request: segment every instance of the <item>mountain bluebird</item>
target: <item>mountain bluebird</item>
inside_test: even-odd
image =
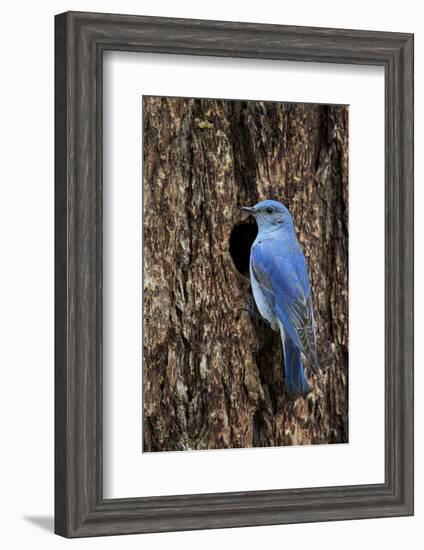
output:
[[[313,314],[311,290],[305,258],[296,236],[292,218],[287,208],[282,204],[273,200],[265,200],[252,207],[239,207],[255,217],[258,227],[258,234],[252,246],[250,256],[250,278],[254,299],[261,315],[281,336],[284,358],[285,379],[287,392],[296,395],[306,395],[310,390],[303,368],[301,353],[305,356],[314,371],[318,370],[316,347],[316,325]]]

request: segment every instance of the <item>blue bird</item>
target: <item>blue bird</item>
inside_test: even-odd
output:
[[[283,204],[273,200],[265,200],[252,207],[240,207],[240,209],[254,216],[258,226],[258,233],[250,251],[250,278],[254,299],[261,315],[273,329],[280,332],[283,348],[285,380],[287,392],[294,395],[305,395],[311,391],[304,372],[301,353],[305,356],[314,371],[318,372],[318,364],[316,348],[316,325],[313,314],[311,290],[305,257],[296,236],[293,222],[290,212]]]

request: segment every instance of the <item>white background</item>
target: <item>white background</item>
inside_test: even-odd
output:
[[[339,485],[349,485],[384,482],[384,284],[384,124],[384,73],[382,68],[338,65],[248,60],[118,52],[107,52],[104,61],[104,228],[104,393],[104,497],[108,498]],[[141,94],[161,95],[303,101],[349,104],[349,203],[350,207],[349,224],[349,444],[259,449],[242,449],[169,453],[141,453],[141,387],[142,341],[140,337],[142,280],[141,111]],[[370,429],[369,413],[363,402],[372,403],[373,421]],[[373,219],[372,233],[362,220]],[[364,303],[373,314],[364,316]],[[364,126],[373,130],[363,133]]]
[[[300,0],[294,4],[263,0],[259,3],[216,1],[211,3],[146,0],[143,4],[125,1],[89,1],[77,3],[58,1],[45,3],[16,2],[2,6],[1,60],[2,78],[0,89],[1,161],[0,235],[2,267],[0,274],[1,334],[1,365],[3,374],[0,400],[1,436],[1,543],[4,548],[56,548],[71,545],[78,547],[163,548],[178,544],[188,548],[221,546],[251,548],[268,545],[323,549],[370,547],[377,545],[387,549],[403,547],[418,548],[422,547],[424,438],[423,433],[424,413],[418,400],[416,411],[416,487],[416,517],[403,518],[185,533],[67,541],[52,535],[53,491],[53,59],[53,14],[70,9],[252,21],[289,24],[416,32],[416,152],[423,151],[422,117],[424,33],[419,3],[415,1],[372,3],[368,0],[352,2]],[[422,185],[416,185],[416,227],[418,244],[424,227]],[[416,388],[423,386],[422,354],[418,348],[416,363]],[[424,279],[422,247],[417,246],[416,281]],[[416,291],[416,312],[424,306],[422,288],[418,283]],[[423,169],[417,154],[416,182],[423,181]],[[424,325],[417,314],[416,331],[418,345]]]

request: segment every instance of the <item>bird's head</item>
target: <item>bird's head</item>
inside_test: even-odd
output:
[[[293,225],[291,214],[287,208],[280,202],[273,200],[264,200],[251,207],[240,206],[239,209],[245,212],[247,212],[254,217],[258,225],[259,230],[272,230],[281,227],[292,227]]]

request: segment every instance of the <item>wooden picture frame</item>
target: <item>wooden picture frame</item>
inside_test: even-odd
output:
[[[55,532],[66,537],[76,537],[277,524],[413,515],[413,34],[346,30],[70,12],[56,16],[55,27],[55,300]],[[119,499],[104,499],[102,485],[102,97],[102,55],[105,50],[116,50],[384,66],[385,73],[385,478],[381,484]]]

